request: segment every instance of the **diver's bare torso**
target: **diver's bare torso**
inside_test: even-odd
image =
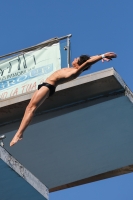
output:
[[[78,77],[81,72],[80,72],[75,68],[64,68],[59,70],[58,70],[51,75],[46,79],[46,82],[50,84],[55,86],[55,87],[60,84],[62,84],[72,80]]]

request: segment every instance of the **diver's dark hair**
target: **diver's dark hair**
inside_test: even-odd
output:
[[[78,65],[81,65],[89,59],[90,59],[90,56],[88,55],[81,55],[79,58]],[[87,64],[86,67],[83,71],[87,70],[91,67],[90,66],[89,64],[87,68]]]

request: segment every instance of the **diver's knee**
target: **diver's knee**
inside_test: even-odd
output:
[[[37,108],[37,105],[33,104],[34,103],[29,103],[26,109],[29,113],[30,112],[34,113]]]

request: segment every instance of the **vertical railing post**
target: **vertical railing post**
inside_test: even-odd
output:
[[[70,37],[72,36],[68,36],[67,39],[67,65],[69,69],[70,66]]]

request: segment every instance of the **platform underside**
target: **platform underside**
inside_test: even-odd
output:
[[[65,84],[57,88],[57,92],[42,105],[37,112],[32,122],[25,132],[23,140],[11,148],[9,146],[9,142],[17,130],[24,111],[29,99],[25,96],[22,101],[15,99],[9,100],[13,102],[9,106],[7,101],[2,103],[3,107],[0,108],[2,115],[0,120],[1,124],[1,134],[6,134],[5,147],[13,156],[43,183],[49,188],[50,192],[70,187],[115,176],[133,171],[133,155],[132,157],[133,147],[132,143],[133,139],[133,125],[132,121],[133,117],[133,105],[129,98],[129,94],[127,95],[127,91],[125,83],[117,77],[113,68],[82,77],[66,85]]]

